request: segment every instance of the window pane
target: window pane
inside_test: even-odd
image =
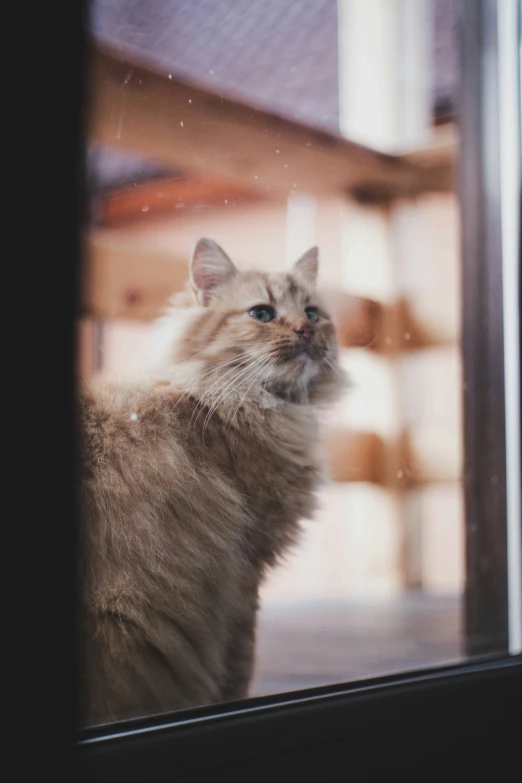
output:
[[[157,4],[134,0],[95,0],[91,3],[90,96],[86,149],[89,205],[83,321],[79,326],[79,369],[84,380],[115,384],[89,403],[83,562],[85,723],[92,724],[236,699],[283,692],[460,661],[474,652],[467,639],[464,468],[469,437],[464,445],[461,220],[455,175],[459,154],[457,124],[460,79],[456,0],[310,0],[288,3],[277,0],[171,0]],[[274,448],[250,422],[260,416],[269,430],[276,408],[283,424],[299,419],[297,445],[276,470],[267,455]],[[306,413],[322,401],[318,379],[344,373],[350,384],[319,411],[321,433],[305,440]],[[227,255],[206,244],[193,261],[193,302],[180,305],[160,333],[156,325],[173,295],[186,289],[193,250],[201,237],[212,237]],[[308,268],[291,266],[313,246],[319,247],[318,285],[325,305],[316,303]],[[327,479],[319,489],[316,512],[306,494],[316,454],[323,454]],[[229,509],[242,531],[220,538]],[[283,525],[281,511],[300,520],[298,536]],[[338,358],[326,335],[330,316],[338,337]],[[490,492],[504,491],[504,476],[491,475]],[[243,276],[251,268],[275,276],[268,278]],[[164,480],[166,460],[172,468],[172,486]],[[208,327],[207,312],[222,314]],[[158,371],[160,354],[169,366]]]

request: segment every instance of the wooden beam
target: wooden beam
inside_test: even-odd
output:
[[[369,482],[377,484],[383,484],[385,474],[386,462],[385,445],[383,439],[375,433],[367,432],[349,431],[345,429],[327,431],[325,438],[325,443],[329,476],[333,481],[342,482]]]
[[[422,146],[418,146],[398,156],[402,159],[426,169],[453,167],[459,149],[457,131],[453,122],[446,122],[431,129],[431,137],[430,142]]]
[[[381,338],[376,341],[376,348],[383,351],[398,352],[423,349],[432,347],[458,344],[459,336],[457,330],[444,319],[444,314],[441,308],[441,317],[438,323],[428,320],[422,310],[415,307],[415,302],[402,297],[396,302],[388,307],[388,319],[396,320],[399,328],[394,330],[394,337],[391,342],[387,343],[387,329],[382,329]]]
[[[403,432],[396,438],[386,440],[373,432],[352,430],[343,427],[328,430],[324,438],[330,479],[340,482],[370,482],[401,492],[422,485],[454,483],[460,479],[462,458],[453,430],[436,427],[425,427]]]
[[[83,313],[103,318],[127,318],[150,321],[158,316],[172,293],[182,290],[187,280],[187,260],[177,259],[173,256],[150,254],[132,250],[127,244],[123,245],[106,237],[105,232],[96,232],[87,239],[85,283],[83,287]]]
[[[412,303],[405,299],[386,305],[371,299],[333,291],[326,291],[325,296],[336,324],[340,343],[346,347],[364,347],[383,354],[394,355],[407,351],[412,351],[432,347],[457,344],[458,334],[443,322],[437,325],[423,321],[422,313],[413,311]]]
[[[152,219],[169,217],[174,220],[183,209],[183,218],[191,208],[223,207],[228,204],[238,207],[260,200],[264,195],[253,188],[248,189],[221,179],[201,177],[192,179],[171,178],[157,179],[134,186],[121,187],[101,194],[97,199],[97,225],[107,228],[117,227],[133,222],[146,222]]]
[[[374,348],[380,344],[380,335],[383,318],[383,305],[373,300],[329,289],[324,292],[324,299],[335,323],[339,342],[344,347],[353,347]]]
[[[395,156],[383,154],[330,133],[271,114],[158,73],[142,63],[123,60],[117,53],[93,43],[90,49],[90,113],[87,132],[93,141],[113,146],[159,162],[254,188],[263,195],[287,194],[294,192],[356,194],[385,200],[437,187],[437,173]]]
[[[398,156],[404,161],[411,163],[429,173],[432,178],[433,190],[452,191],[455,187],[455,162],[457,158],[459,147],[455,125],[449,122],[432,128],[432,139],[430,143]]]
[[[399,455],[401,476],[407,487],[424,484],[456,482],[461,479],[463,456],[461,439],[456,435],[454,430],[447,427],[435,425],[417,425],[403,434],[400,440],[400,448]]]

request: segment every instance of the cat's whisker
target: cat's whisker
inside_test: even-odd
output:
[[[341,370],[337,367],[335,365],[331,359],[326,355],[324,355],[321,360],[325,362],[325,363],[336,375],[340,375],[342,374]]]
[[[237,376],[237,374],[231,378],[227,377],[239,369],[240,371],[239,376],[244,372],[248,371],[251,365],[250,355],[223,375],[217,378],[205,392],[201,396],[196,406],[195,412],[198,408],[202,409],[204,405],[211,404],[213,400],[220,395],[223,390],[223,382],[228,378],[226,385],[233,382]],[[211,390],[216,387],[214,391]],[[192,416],[190,423],[192,423]]]
[[[200,350],[195,352],[185,359],[179,363],[182,364],[189,362],[196,357],[208,352],[210,346],[206,345],[205,347]],[[253,341],[249,342],[239,342],[232,346],[233,348],[240,349],[253,346],[259,346],[259,341]],[[242,354],[238,354],[239,357]]]
[[[235,369],[245,364],[252,356],[252,354],[248,353],[242,357],[236,356],[210,367],[204,374],[198,376],[181,396],[174,407],[175,409],[182,400],[191,394],[199,385],[202,379],[222,368],[223,368],[232,364],[234,365],[224,376],[220,376],[206,391],[203,396],[204,396],[218,383],[227,375]]]
[[[256,381],[267,360],[263,358],[257,362],[254,367],[250,368],[250,372],[244,373],[242,378],[231,388],[226,390],[225,396],[217,400],[216,403],[207,415],[203,427],[203,435],[210,421],[210,418],[217,409],[218,407],[223,406],[227,398],[231,396],[238,388],[242,383],[246,383],[253,378],[252,382],[248,387],[242,399],[246,396],[251,387]]]
[[[213,399],[215,395],[220,393],[220,389],[219,384],[222,384],[225,379],[232,373],[245,366],[245,365],[250,366],[250,357],[245,357],[242,361],[235,365],[223,375],[217,378],[203,394],[202,394],[195,407],[190,420],[189,425],[191,425],[195,414],[198,410],[201,411],[205,405]],[[216,385],[218,387],[214,392],[211,391]],[[199,378],[196,384],[198,385]]]
[[[254,377],[254,379],[245,392],[241,398],[239,403],[234,412],[227,429],[227,433],[229,432],[231,427],[244,400],[254,383],[258,378],[261,378],[263,373],[261,368],[261,371],[258,376]],[[274,365],[276,361],[275,359],[270,359],[267,366],[264,367],[265,372],[264,373],[265,377],[267,377],[269,371]]]
[[[263,362],[266,357],[263,356],[258,359],[252,364],[246,368],[228,383],[226,385],[210,408],[205,419],[203,426],[203,435],[207,426],[208,422],[218,406],[223,404],[227,396],[231,394],[241,381],[247,380],[250,376],[250,372],[258,368],[259,363]]]
[[[236,390],[240,384],[245,382],[250,379],[252,371],[254,373],[265,364],[269,357],[267,355],[263,355],[256,360],[251,366],[241,373],[237,377],[228,383],[211,407],[204,422],[203,431],[205,430],[208,425],[208,421],[219,405],[223,405],[227,397],[231,395]]]
[[[232,371],[237,367],[241,367],[245,364],[245,360],[250,360],[250,358],[256,358],[252,352],[246,352],[245,355],[234,356],[212,366],[204,373],[196,378],[183,393],[174,406],[174,409],[192,393],[198,386],[201,380],[215,372],[232,364]],[[231,371],[228,371],[224,376],[220,376],[205,392],[197,404],[196,409],[202,407],[205,401],[211,400],[214,395],[209,393],[223,378],[229,376]],[[261,355],[267,357],[278,356],[280,344],[285,346],[286,340],[278,340],[275,347],[268,352]],[[179,364],[187,363],[199,353],[203,353],[207,348],[201,350]],[[259,347],[259,342],[237,344],[243,347],[249,345]]]
[[[184,392],[178,400],[174,407],[174,410],[183,399],[190,395],[191,391],[196,388],[200,381],[207,376],[213,372],[220,368],[231,364],[240,357],[232,357],[218,364],[213,366],[204,373],[196,378],[189,386]],[[183,365],[183,362],[179,363]]]

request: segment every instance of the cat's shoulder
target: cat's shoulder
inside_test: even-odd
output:
[[[119,419],[132,421],[145,420],[151,423],[156,419],[163,419],[166,415],[170,416],[175,409],[181,393],[166,382],[135,379],[126,379],[118,380],[101,376],[93,376],[87,380],[81,382],[79,389],[79,398],[80,414],[84,419],[93,420]]]

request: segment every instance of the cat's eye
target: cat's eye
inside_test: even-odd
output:
[[[263,305],[252,307],[248,312],[249,315],[256,320],[264,322],[268,322],[272,321],[275,317],[275,312],[273,308],[269,306]]]
[[[305,309],[305,313],[308,319],[313,322],[317,322],[319,320],[319,316],[317,311],[316,308],[312,307],[308,307],[306,308]]]

